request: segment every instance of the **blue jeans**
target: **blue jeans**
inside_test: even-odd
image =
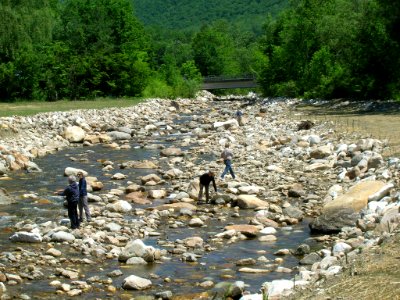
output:
[[[231,164],[231,160],[224,160],[225,168],[221,176],[221,178],[225,178],[223,177],[229,172],[234,180],[235,178],[235,177]]]

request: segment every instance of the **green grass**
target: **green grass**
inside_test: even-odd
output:
[[[24,102],[4,103],[0,103],[0,117],[15,116],[26,116],[44,112],[63,111],[82,109],[100,109],[114,107],[127,107],[132,106],[144,101],[144,99],[140,98],[120,98],[116,99],[108,98],[99,98],[94,100],[76,101],[71,101],[65,100],[53,102]]]

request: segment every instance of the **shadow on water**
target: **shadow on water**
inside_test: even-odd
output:
[[[115,259],[102,261],[94,257],[88,257],[96,263],[87,265],[79,263],[71,267],[81,270],[85,277],[80,279],[85,280],[93,276],[98,276],[102,279],[107,279],[107,273],[120,268],[125,275],[113,279],[113,285],[120,287],[123,279],[132,274],[149,278],[150,274],[156,274],[158,278],[153,278],[153,288],[145,292],[129,292],[130,295],[152,294],[156,291],[170,290],[177,294],[191,293],[205,290],[195,284],[208,279],[218,282],[225,280],[232,282],[240,279],[249,285],[248,291],[257,292],[263,282],[275,279],[294,277],[294,273],[279,273],[275,271],[276,266],[269,266],[275,259],[274,252],[283,248],[295,248],[309,237],[307,220],[289,229],[279,228],[276,242],[261,242],[257,239],[241,241],[231,244],[210,244],[217,250],[203,253],[195,263],[182,262],[179,255],[168,255],[170,259],[162,262],[144,266],[130,266],[120,263]],[[63,173],[66,166],[83,169],[105,184],[103,191],[126,185],[126,181],[138,182],[138,177],[155,171],[153,170],[119,169],[118,164],[128,160],[159,160],[159,149],[145,149],[139,147],[134,141],[130,150],[112,150],[101,145],[97,145],[89,148],[81,147],[70,148],[42,158],[38,158],[35,162],[43,169],[43,173],[32,173],[16,172],[12,174],[12,180],[1,182],[3,187],[16,199],[17,203],[3,207],[0,216],[0,251],[13,251],[19,245],[10,243],[8,239],[12,232],[10,226],[24,219],[30,219],[39,224],[51,220],[57,222],[64,216],[65,210],[62,206],[63,198],[53,196],[53,191],[66,186],[66,178]],[[201,236],[207,244],[213,235],[222,231],[227,224],[248,223],[248,219],[255,213],[251,211],[240,211],[240,220],[230,217],[230,209],[224,208],[228,213],[226,218],[210,217],[205,223],[205,227],[195,229],[184,226],[177,228],[169,228],[167,223],[160,231],[162,236],[143,239],[146,244],[161,248],[160,239],[171,243],[193,236]],[[11,291],[27,293],[37,299],[54,299],[55,288],[49,286],[50,278],[27,282],[22,285],[8,288]],[[257,262],[254,268],[270,269],[270,273],[252,274],[239,272],[239,267],[234,263],[241,258],[253,258],[257,260],[262,254],[271,262]],[[147,144],[162,144],[166,146],[174,145],[171,136],[152,136],[147,140]],[[60,250],[69,258],[86,258],[68,245],[59,244],[55,247]],[[79,299],[92,299],[96,297],[104,297],[105,292],[94,283],[94,289],[81,295]],[[287,254],[281,266],[292,268],[298,265],[298,258]],[[118,172],[128,175],[125,181],[110,181],[110,175]],[[102,172],[102,164],[104,160],[114,161],[114,170]],[[213,155],[203,154],[197,160],[209,161],[216,159]],[[22,195],[31,193],[38,196],[34,199],[25,199]],[[190,122],[191,116],[180,116],[181,122]],[[163,282],[166,277],[172,278],[172,283]],[[40,245],[28,245],[38,249],[45,246]],[[119,289],[116,293],[128,293]],[[51,275],[43,271],[46,278]],[[63,282],[70,282],[66,279],[59,279]],[[181,138],[185,135],[177,135],[176,138]],[[29,248],[25,243],[24,248]]]

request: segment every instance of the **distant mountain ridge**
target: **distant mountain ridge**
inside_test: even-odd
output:
[[[217,1],[203,0],[132,0],[134,5],[137,16],[146,26],[157,26],[172,29],[195,29],[217,20],[224,19],[232,23],[238,23],[242,27],[246,27],[246,29],[256,30],[261,28],[263,21],[268,14],[275,15],[285,8],[288,4],[289,0],[219,0]]]

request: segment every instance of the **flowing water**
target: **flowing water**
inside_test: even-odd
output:
[[[171,290],[175,294],[183,294],[206,291],[195,284],[208,279],[218,282],[226,280],[230,282],[241,280],[248,284],[248,291],[257,292],[263,282],[283,278],[288,279],[293,277],[294,273],[279,273],[273,270],[269,273],[258,274],[239,273],[235,262],[242,258],[257,258],[263,255],[273,262],[275,258],[273,252],[283,248],[295,248],[309,237],[308,224],[307,219],[291,228],[278,228],[277,242],[260,242],[256,239],[240,241],[236,243],[217,246],[215,251],[207,252],[194,263],[180,262],[180,256],[169,255],[170,260],[143,266],[134,266],[121,264],[116,259],[106,260],[96,265],[86,265],[78,264],[74,266],[89,278],[96,275],[105,280],[110,271],[121,269],[124,275],[113,279],[113,285],[119,287],[124,278],[132,274],[148,278],[150,274],[157,274],[159,278],[152,279],[153,286],[150,290],[138,292],[118,290],[117,295],[127,294],[132,295],[152,294],[157,291]],[[20,245],[11,243],[8,238],[12,234],[11,225],[25,219],[33,220],[39,224],[50,220],[58,222],[65,217],[61,198],[53,195],[54,191],[67,185],[63,173],[66,166],[81,168],[89,172],[90,176],[95,176],[105,185],[102,191],[120,187],[126,181],[110,181],[109,176],[101,170],[101,161],[110,160],[116,164],[129,160],[159,160],[159,150],[140,148],[137,142],[132,141],[130,150],[114,150],[98,145],[89,148],[79,146],[63,150],[34,161],[42,168],[43,173],[16,172],[11,174],[12,180],[1,180],[0,185],[19,201],[15,204],[1,207],[0,216],[0,252],[14,251]],[[205,227],[193,229],[188,227],[170,228],[166,225],[159,229],[161,236],[144,238],[145,244],[163,248],[157,243],[159,239],[171,241],[193,236],[201,236],[205,241],[215,234],[221,232],[227,224],[245,223],[255,212],[240,210],[240,218],[227,217],[222,221],[215,217],[208,219]],[[34,298],[51,299],[55,297],[55,289],[49,285],[50,279],[26,281],[21,285],[7,287],[10,293],[26,293]],[[155,171],[152,170],[126,169],[116,169],[109,173],[120,172],[133,179]],[[64,257],[84,258],[82,254],[67,245],[57,245],[56,248],[64,252]],[[79,296],[80,299],[104,298],[106,294],[101,288],[95,288]],[[160,143],[170,147],[174,142],[160,135],[159,137],[149,137],[149,144]],[[298,258],[289,255],[284,258],[282,266],[292,268],[298,265]],[[41,249],[43,245],[23,244],[23,249]],[[24,199],[21,195],[31,193],[38,195],[37,199]],[[190,116],[184,116],[176,122],[190,122]],[[203,155],[199,160],[209,160],[214,159],[211,155]],[[221,207],[221,211],[229,211],[228,216],[233,213],[233,209]],[[266,268],[265,264],[257,263],[256,268]],[[212,205],[202,205],[202,209],[212,209]],[[166,284],[163,279],[168,277],[173,281]],[[44,266],[43,268],[45,276],[51,275]],[[69,280],[60,279],[65,283]],[[135,219],[134,215],[127,217]],[[181,138],[182,134],[174,137]]]

